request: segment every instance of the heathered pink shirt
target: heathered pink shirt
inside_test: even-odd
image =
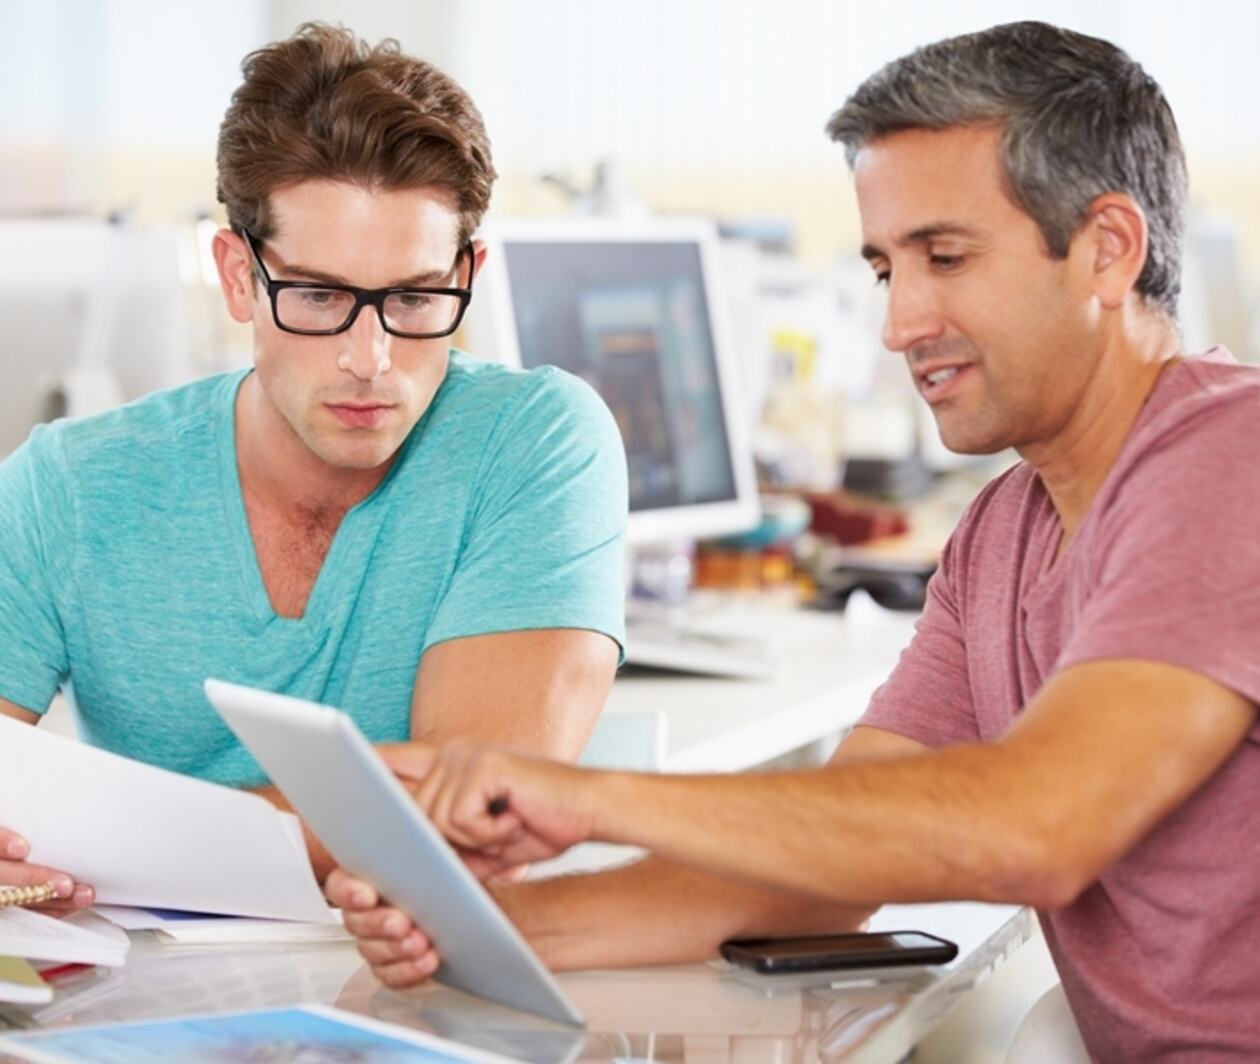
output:
[[[1221,348],[1165,369],[1078,532],[1056,564],[1060,523],[1040,478],[1024,463],[994,480],[972,504],[946,548],[915,637],[886,684],[877,691],[863,722],[936,746],[998,739],[1052,674],[1083,661],[1124,658],[1159,661],[1191,669],[1260,703],[1260,370],[1240,366]],[[1041,914],[1043,929],[1086,1044],[1097,1061],[1260,1061],[1260,723],[1215,774],[1069,907]],[[1142,728],[1141,710],[1134,710],[1132,728]]]

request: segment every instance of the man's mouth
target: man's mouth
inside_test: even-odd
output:
[[[380,403],[330,403],[325,406],[344,426],[355,428],[371,428],[379,426],[393,410],[393,405]]]
[[[920,393],[928,403],[932,403],[942,400],[955,391],[972,368],[971,364],[953,364],[936,367],[925,372],[916,372],[915,377]]]

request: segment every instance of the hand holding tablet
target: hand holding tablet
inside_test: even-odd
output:
[[[390,899],[399,913],[425,929],[424,933],[404,929],[405,938],[423,959],[431,940],[441,961],[435,976],[450,985],[564,1022],[582,1024],[581,1015],[480,883],[419,808],[431,800],[452,797],[446,788],[425,789],[432,773],[420,782],[419,801],[399,782],[346,714],[329,707],[209,679],[205,686],[209,700],[344,869]],[[533,843],[511,851],[538,851]]]

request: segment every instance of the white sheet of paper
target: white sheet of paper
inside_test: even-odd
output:
[[[146,930],[156,932],[159,942],[193,945],[246,944],[276,944],[351,941],[353,937],[342,927],[340,910],[330,910],[331,922],[317,923],[220,916],[199,919],[187,913],[174,917],[147,909],[117,906],[94,906],[92,912],[126,930]]]
[[[282,812],[257,795],[190,778],[53,735],[6,717],[0,717],[0,804],[4,826],[23,835],[31,845],[30,861],[63,871],[94,887],[98,903],[147,906],[278,919],[329,922],[329,910],[311,871],[297,818]]]
[[[63,920],[30,910],[13,908],[0,911],[0,953],[15,955],[32,960],[67,963],[85,963],[116,967],[123,964],[131,943],[126,934],[103,919],[87,914]]]
[[[124,931],[136,931],[156,930],[164,926],[168,921],[160,912],[138,907],[107,905],[96,905],[90,910]]]

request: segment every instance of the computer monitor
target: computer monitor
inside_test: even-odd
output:
[[[749,433],[738,398],[736,358],[730,342],[718,266],[719,250],[716,227],[704,221],[567,219],[500,220],[485,230],[489,253],[474,303],[483,303],[470,325],[476,351],[484,353],[486,341],[501,361],[530,368],[551,363],[588,381],[608,404],[622,432],[627,454],[630,491],[629,541],[638,544],[700,538],[746,530],[757,523],[759,511]]]

